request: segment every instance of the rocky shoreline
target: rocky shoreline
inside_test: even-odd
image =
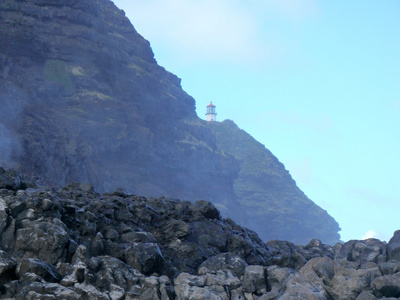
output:
[[[148,198],[128,194],[122,190],[98,195],[90,184],[71,184],[58,190],[41,188],[32,188],[33,184],[26,184],[17,172],[0,170],[0,299],[105,299],[109,300],[136,299],[263,299],[387,299],[400,297],[400,231],[387,243],[374,239],[326,245],[315,239],[304,246],[276,240],[265,243],[252,231],[239,226],[229,219],[222,219],[219,212],[211,203],[204,201],[191,202],[165,198]]]

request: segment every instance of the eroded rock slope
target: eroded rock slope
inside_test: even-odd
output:
[[[107,300],[138,299],[159,300],[176,299],[264,299],[359,299],[394,299],[400,296],[400,232],[396,232],[388,244],[375,239],[348,242],[329,246],[314,238],[305,246],[295,245],[289,242],[276,240],[263,243],[254,232],[239,226],[230,220],[221,218],[219,211],[210,203],[205,201],[191,202],[167,198],[148,198],[128,194],[120,189],[111,193],[97,194],[90,184],[70,184],[59,190],[38,188],[26,183],[18,173],[0,170],[0,299],[103,299]]]

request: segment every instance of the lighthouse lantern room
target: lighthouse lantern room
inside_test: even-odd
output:
[[[216,121],[216,115],[217,115],[215,110],[216,106],[212,104],[212,101],[210,101],[210,103],[207,107],[206,119],[208,122],[215,121]]]

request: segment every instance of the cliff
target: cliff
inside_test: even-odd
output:
[[[218,150],[233,156],[240,165],[239,171],[233,185],[235,193],[241,206],[245,208],[252,221],[249,227],[259,233],[261,237],[271,239],[281,239],[300,242],[310,240],[316,236],[321,237],[328,243],[333,243],[338,240],[338,224],[328,213],[313,203],[298,187],[284,166],[270,151],[231,121],[227,120],[221,123],[209,123],[208,125],[216,136]],[[323,220],[320,224],[318,220]]]
[[[180,86],[180,79],[157,64],[148,41],[137,33],[123,13],[110,0],[64,1],[44,0],[3,0],[0,5],[0,100],[2,107],[0,114],[0,165],[14,168],[37,178],[37,183],[58,187],[73,182],[90,182],[98,192],[108,192],[120,186],[130,193],[145,196],[164,196],[194,201],[199,199],[211,201],[220,209],[223,215],[256,230],[264,240],[279,238],[305,244],[313,237],[332,244],[339,240],[339,227],[332,217],[318,207],[301,192],[282,164],[264,147],[231,123],[217,123],[211,126],[196,116],[194,99],[185,93]],[[234,148],[233,144],[244,144],[236,139],[244,139],[246,146]],[[256,155],[252,157],[247,156],[248,149],[253,149]]]

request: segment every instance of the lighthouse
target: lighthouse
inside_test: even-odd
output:
[[[212,104],[212,101],[210,101],[210,103],[207,107],[206,120],[209,122],[216,121],[216,115],[217,115],[215,111],[216,106]]]

